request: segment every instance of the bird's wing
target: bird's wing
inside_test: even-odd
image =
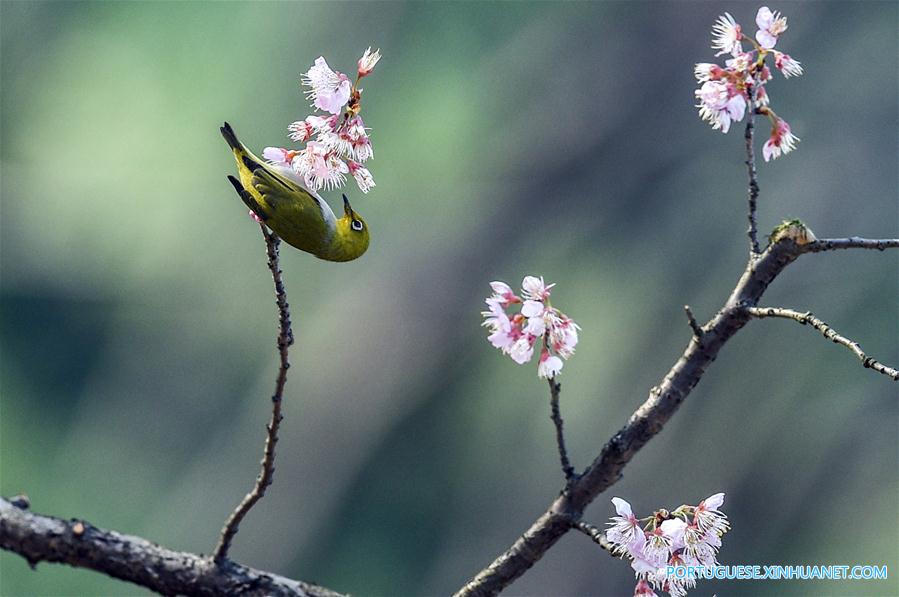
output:
[[[314,243],[328,242],[336,227],[336,218],[330,207],[326,202],[298,184],[267,167],[263,166],[253,169],[252,185],[261,198],[262,207],[267,216],[266,223],[287,242],[304,250],[309,250],[314,247],[298,246]]]

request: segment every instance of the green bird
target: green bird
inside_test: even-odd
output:
[[[354,211],[344,194],[344,216],[338,219],[329,205],[321,197],[292,180],[258,158],[239,141],[230,125],[226,121],[220,131],[233,151],[238,167],[239,179],[229,175],[228,179],[246,205],[265,225],[286,242],[294,247],[324,260],[339,262],[351,261],[365,253],[369,245],[369,230],[362,217]]]

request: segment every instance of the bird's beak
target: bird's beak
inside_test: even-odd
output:
[[[351,218],[353,217],[353,211],[351,206],[346,195],[344,194],[343,193],[343,198],[345,215]]]

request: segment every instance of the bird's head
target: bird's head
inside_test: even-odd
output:
[[[336,221],[336,232],[332,259],[336,261],[349,261],[357,258],[367,251],[370,239],[368,227],[360,215],[353,210],[346,196],[343,194],[344,210],[344,215]]]

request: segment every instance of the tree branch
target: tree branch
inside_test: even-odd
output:
[[[553,378],[549,378],[548,382],[550,390],[551,418],[555,426],[557,443],[562,470],[564,474],[566,482],[570,483],[575,475],[574,469],[570,463],[565,443],[563,427],[563,421],[560,413],[559,400],[561,385]]]
[[[701,327],[697,322],[693,313],[689,305],[684,305],[684,310],[688,320],[688,323],[694,335],[697,339],[701,339],[704,333]]]
[[[668,372],[658,386],[652,388],[647,399],[633,414],[625,425],[607,442],[587,469],[572,481],[518,540],[457,592],[457,597],[495,595],[522,575],[535,563],[566,533],[577,526],[586,507],[600,494],[620,479],[625,466],[646,443],[659,433],[699,381],[724,344],[752,318],[748,309],[755,307],[770,283],[791,263],[805,253],[847,248],[885,249],[899,247],[899,239],[874,240],[854,238],[846,239],[824,239],[799,246],[788,238],[772,244],[756,258],[751,258],[726,303],[708,323],[702,326],[703,334],[701,342],[693,336],[679,359]]]
[[[841,335],[823,321],[809,312],[799,312],[791,309],[770,307],[754,307],[748,309],[750,315],[756,318],[777,317],[791,319],[804,325],[808,324],[822,333],[824,337],[851,350],[859,359],[864,367],[872,369],[891,378],[895,381],[899,381],[899,371],[883,364],[865,354],[857,342],[851,340]]]
[[[587,536],[602,548],[610,553],[610,554],[615,555],[615,546],[608,540],[604,531],[591,524],[584,521],[579,521],[573,527]]]
[[[755,77],[753,77],[753,83],[748,86],[749,102],[747,120],[744,137],[747,157],[746,162],[748,174],[748,216],[749,226],[747,231],[750,244],[750,258],[756,257],[760,252],[760,246],[758,241],[757,222],[757,202],[759,191],[754,153],[754,126],[755,104],[757,93],[757,87]]]
[[[231,543],[239,528],[239,524],[250,510],[265,494],[267,487],[272,483],[274,471],[275,449],[278,439],[278,429],[283,418],[281,413],[282,399],[289,365],[288,358],[288,349],[293,343],[293,334],[291,325],[289,307],[279,262],[280,238],[273,233],[268,232],[263,224],[259,224],[265,239],[268,259],[268,266],[272,275],[279,314],[279,331],[277,343],[280,359],[280,365],[272,398],[272,416],[267,428],[267,432],[260,472],[253,488],[243,499],[227,519],[213,553],[216,562],[222,562],[226,560]]]
[[[218,595],[339,597],[340,594],[325,588],[239,565],[229,561],[218,565],[209,557],[167,549],[144,539],[102,529],[80,520],[69,521],[28,512],[20,501],[18,506],[0,497],[0,547],[24,557],[33,568],[40,562],[64,563],[74,567],[87,568],[168,595]]]
[[[857,248],[883,251],[888,248],[899,248],[899,239],[869,239],[858,237],[849,237],[851,238],[829,239],[821,239],[801,246],[801,252],[805,253],[812,252],[820,252],[834,250]]]

